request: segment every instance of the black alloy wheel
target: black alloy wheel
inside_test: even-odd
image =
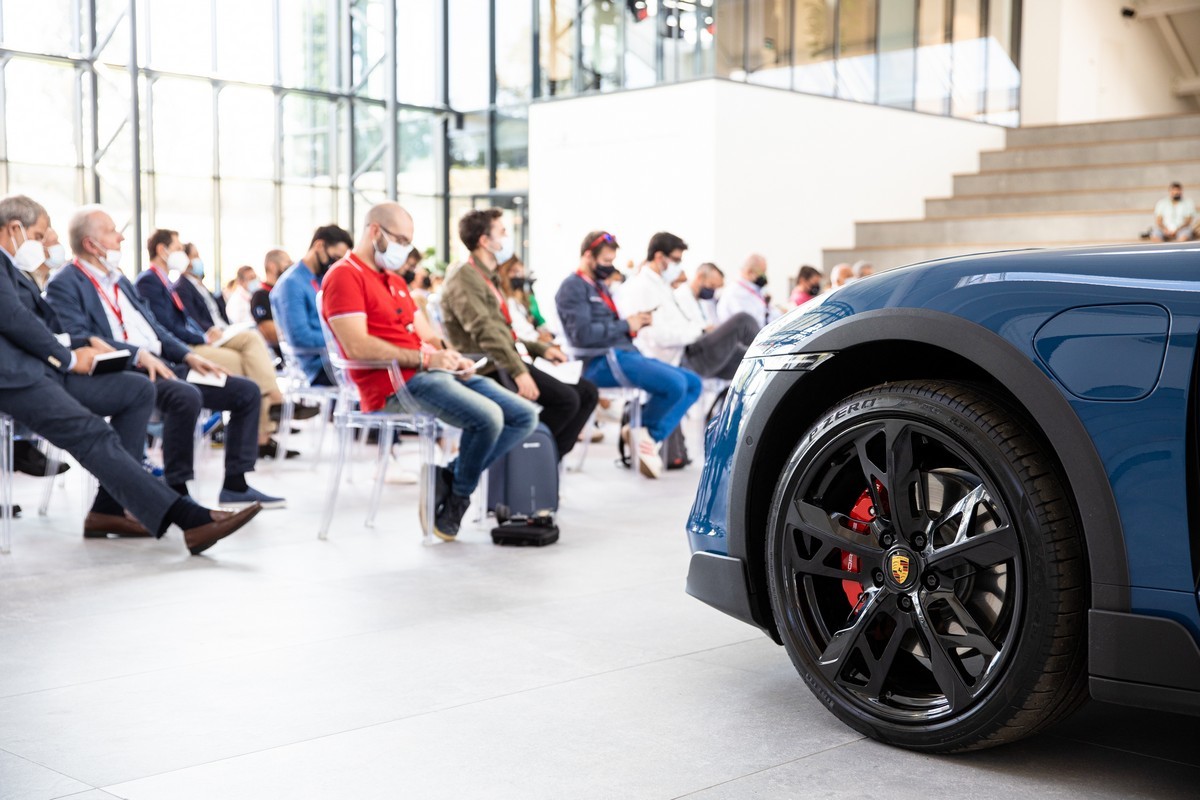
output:
[[[984,748],[1020,738],[1074,710],[1085,696],[1084,636],[1087,593],[1083,547],[1067,490],[1043,444],[1021,413],[967,385],[923,382],[876,387],[846,399],[828,411],[801,438],[778,481],[769,522],[766,550],[770,597],[777,626],[792,661],[815,695],[846,723],[875,739],[915,749],[942,752]]]

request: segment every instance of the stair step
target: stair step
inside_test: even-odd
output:
[[[1141,211],[1149,218],[1156,202],[1166,195],[1166,187],[1152,189],[1079,191],[1054,193],[1012,194],[992,196],[938,198],[926,200],[926,217],[930,219],[959,217],[1068,212],[1079,213]]]
[[[1030,127],[1009,130],[1006,141],[1010,147],[1023,147],[1059,144],[1109,142],[1139,139],[1159,139],[1183,136],[1200,136],[1200,115],[1186,115],[1070,125]]]
[[[1133,242],[1123,239],[1107,239],[1075,242],[1031,243],[1024,247],[1002,243],[971,243],[927,245],[910,247],[862,248],[825,250],[823,256],[824,271],[827,276],[834,265],[842,262],[853,263],[860,260],[868,261],[881,271],[930,260],[971,254],[1042,247],[1059,247],[1125,244],[1137,246],[1144,242]]]
[[[1173,163],[1146,163],[1115,166],[1030,169],[954,176],[953,183],[955,196],[975,196],[1087,190],[1157,189],[1165,195],[1168,184],[1173,181],[1181,181],[1185,186],[1200,184],[1200,161]]]
[[[945,243],[978,241],[1022,245],[1030,241],[1042,243],[1062,241],[1085,242],[1111,238],[1114,234],[1136,239],[1139,233],[1150,226],[1152,219],[1144,212],[1081,215],[1063,214],[967,218],[953,219],[857,223],[856,228],[857,247],[891,246],[900,247]]]
[[[981,172],[988,173],[998,171],[1053,167],[1082,167],[1150,162],[1177,162],[1200,161],[1200,134],[1192,137],[1093,144],[1085,143],[1018,148],[981,153]]]

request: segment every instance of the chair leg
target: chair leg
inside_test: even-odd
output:
[[[275,437],[278,444],[274,466],[278,466],[286,460],[287,449],[291,433],[292,422],[294,414],[294,402],[290,395],[284,393],[280,417]]]
[[[58,480],[57,475],[51,475],[46,478],[38,511],[39,516],[44,517],[48,515],[48,511],[55,485]],[[62,454],[60,450],[47,442],[45,448],[45,455],[48,464],[48,468],[54,469],[57,462],[62,459]]]
[[[329,416],[330,412],[331,398],[326,395],[321,398],[319,406],[321,419],[313,462],[315,464],[319,463],[323,447],[323,443],[329,423]]]
[[[12,419],[6,416],[0,416],[0,503],[3,507],[0,511],[0,554],[11,553],[12,501],[12,491],[14,474],[13,459],[13,438],[14,432]]]
[[[333,516],[344,464],[347,456],[352,430],[349,426],[338,428],[338,451],[334,466],[334,472],[331,477],[324,511],[318,535],[319,540],[327,540],[328,532]]]
[[[592,436],[597,418],[597,412],[594,408],[583,430],[583,438],[576,449],[580,450],[575,466],[569,470],[577,473],[581,472],[589,450]]]
[[[390,452],[395,429],[391,423],[384,423],[380,429],[379,444],[375,478],[368,510],[368,515],[364,523],[366,527],[373,528],[386,476]]]
[[[430,419],[418,418],[417,425],[422,477],[419,500],[419,520],[422,533],[422,543],[428,545],[434,542],[433,528],[436,510],[435,505],[435,483],[437,479],[437,433],[436,424]]]

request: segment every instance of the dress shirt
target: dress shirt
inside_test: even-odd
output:
[[[746,312],[760,323],[760,327],[774,321],[778,316],[778,312],[769,304],[760,288],[742,277],[734,282],[726,284],[717,305],[717,315],[720,322],[724,322],[738,313]]]
[[[653,324],[639,329],[633,342],[643,354],[675,366],[681,363],[686,346],[697,340],[704,332],[705,325],[701,319],[692,318],[680,307],[674,292],[657,271],[647,265],[641,268],[636,275],[626,281],[619,296],[614,299],[623,318],[644,311],[653,311]]]
[[[124,291],[117,291],[118,306],[124,319],[124,327],[113,310],[111,303],[114,295],[114,291],[121,276],[119,271],[111,271],[80,260],[79,263],[99,285],[106,295],[108,302],[101,302],[111,329],[112,338],[117,341],[126,340],[131,346],[146,349],[156,355],[161,355],[162,345],[152,327],[129,299]]]

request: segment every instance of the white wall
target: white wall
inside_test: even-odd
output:
[[[923,199],[951,194],[952,174],[977,170],[979,151],[1003,147],[1003,128],[729,82],[712,80],[643,90],[533,104],[530,113],[530,264],[539,277],[538,299],[548,306],[559,281],[576,268],[581,238],[592,228],[608,228],[623,244],[617,263],[641,262],[649,236],[659,229],[674,232],[689,242],[685,268],[711,259],[734,274],[747,254],[758,251],[767,256],[771,283],[780,295],[801,264],[821,265],[821,249],[854,246],[854,221],[923,217]]]
[[[1170,85],[1179,72],[1154,21],[1124,19],[1119,12],[1123,6],[1134,5],[1127,0],[1038,0],[1024,3],[1022,26],[1022,84],[1021,107],[1023,125],[1062,124],[1197,112],[1196,103],[1175,96]]]

